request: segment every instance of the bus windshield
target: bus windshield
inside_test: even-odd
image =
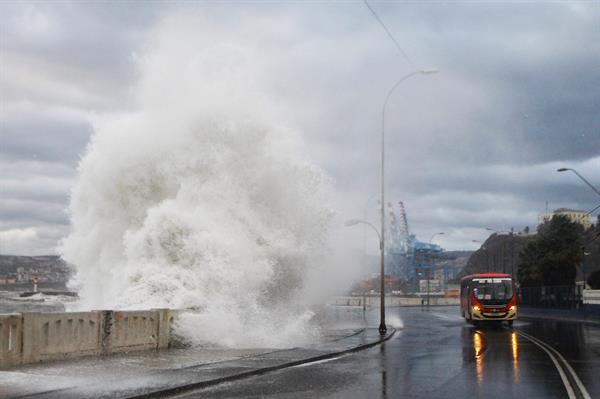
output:
[[[513,296],[512,281],[508,278],[490,278],[488,279],[473,279],[473,293],[475,297],[479,301],[484,305],[499,305],[507,303]]]

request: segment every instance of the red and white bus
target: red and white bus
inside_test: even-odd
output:
[[[461,313],[468,323],[477,324],[481,321],[507,321],[509,325],[512,325],[514,320],[517,316],[517,297],[515,283],[511,276],[507,274],[495,273],[482,273],[465,276],[461,280],[460,291]]]

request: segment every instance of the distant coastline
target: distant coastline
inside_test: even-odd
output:
[[[25,290],[30,290],[33,286],[34,280],[37,284],[38,288],[42,288],[58,290],[64,290],[71,275],[71,267],[57,255],[35,256],[5,255],[0,255],[0,290],[10,291]]]

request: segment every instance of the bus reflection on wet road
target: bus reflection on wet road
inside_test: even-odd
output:
[[[493,361],[496,363],[504,364],[506,374],[512,376],[512,382],[516,384],[520,383],[519,366],[519,337],[516,332],[496,326],[480,327],[476,328],[468,326],[462,327],[463,349],[463,360],[467,365],[473,362],[478,385],[482,386],[486,383],[485,376],[486,354],[488,358],[493,357]],[[487,354],[489,348],[491,353],[493,350],[493,354]],[[488,348],[489,344],[493,347]]]

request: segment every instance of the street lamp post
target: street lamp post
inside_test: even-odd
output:
[[[430,239],[429,242],[431,244],[433,240],[434,237],[438,235],[443,235],[446,233],[442,232],[438,232],[438,233],[433,234]]]
[[[378,238],[379,242],[380,250],[383,250],[383,238],[382,236],[374,225],[368,221],[356,219],[351,219],[344,224],[347,226],[353,226],[358,224],[362,224],[370,227],[376,234]],[[365,313],[366,307],[365,302],[366,304],[366,295],[363,289],[363,314]],[[382,296],[383,298],[384,278],[383,273],[381,277],[381,282]],[[381,333],[381,327],[380,326],[380,333],[385,335],[385,329],[383,333]],[[383,310],[384,304],[382,301],[381,306]],[[382,319],[384,324],[386,322]],[[384,318],[384,314],[382,313],[382,314]]]
[[[560,168],[556,171],[559,172],[571,171],[575,174],[586,184],[597,194],[600,196],[600,191],[597,189],[588,181],[574,169],[570,168]]]
[[[385,234],[384,230],[385,222],[385,212],[384,208],[385,204],[385,191],[384,187],[385,177],[385,115],[387,105],[391,96],[398,86],[404,81],[413,76],[421,74],[422,75],[433,74],[439,72],[435,69],[422,69],[407,74],[398,80],[389,90],[385,99],[382,109],[381,132],[381,199],[380,208],[381,212],[380,219],[381,219],[380,250],[381,254],[380,258],[380,272],[381,276],[380,289],[381,293],[380,302],[380,320],[379,331],[381,335],[385,334],[388,331],[385,323],[385,306],[384,283],[384,267],[385,259],[384,242]]]
[[[447,269],[448,268],[444,267],[443,272],[443,282],[445,287],[447,283],[447,276],[448,274]],[[433,234],[430,238],[429,243],[432,244],[432,242],[435,236],[439,235],[443,235],[446,233],[442,232],[440,232]],[[433,263],[434,262],[436,258],[432,258]],[[428,299],[428,306],[429,304],[429,297]],[[434,270],[435,272],[435,267]]]
[[[431,265],[426,263],[427,261],[424,251],[423,253],[423,264],[425,265],[427,272],[427,309],[429,312],[430,302],[430,289],[431,271]]]
[[[370,196],[365,203],[363,211],[363,220],[367,220],[368,219],[367,214],[368,208],[371,201],[373,199],[376,197],[377,193],[375,193]],[[366,226],[364,226],[363,229],[363,253],[366,259]]]
[[[587,288],[586,287],[586,279],[585,260],[586,252],[586,247],[588,246],[599,238],[600,238],[600,233],[598,233],[595,237],[586,243],[581,247],[582,251],[582,265],[583,285],[583,289]]]
[[[583,288],[585,291],[586,287],[586,275],[585,264],[586,248],[584,244],[581,248],[582,252],[581,257],[582,255],[581,267],[582,265],[583,284]]]
[[[514,232],[511,232],[510,237],[511,237],[510,242],[510,258],[511,274],[512,278],[516,278],[515,273],[514,266],[515,268],[515,239]]]
[[[583,182],[591,188],[594,192],[600,196],[600,191],[595,187],[586,179],[573,168],[563,168],[565,167],[557,169],[557,172],[561,172],[570,171],[577,175]],[[590,241],[585,245],[582,246],[582,265],[583,283],[583,287],[585,290],[586,283],[585,260],[585,247],[600,237],[600,232],[595,238]],[[586,214],[590,214],[598,208],[598,206],[591,211]]]

